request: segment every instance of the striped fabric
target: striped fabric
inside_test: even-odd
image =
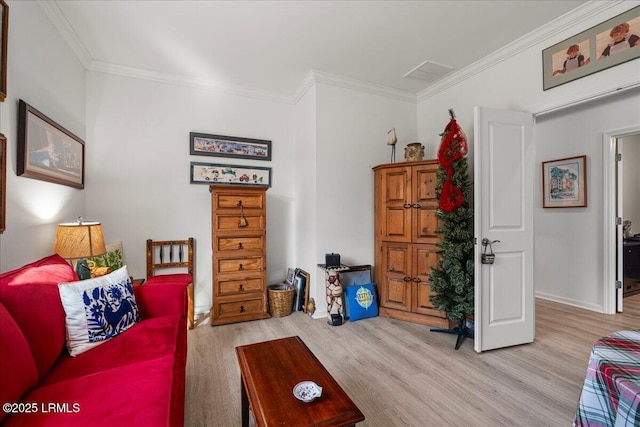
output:
[[[640,426],[640,413],[638,409],[640,402],[640,331],[619,331],[600,339],[593,347],[575,419],[574,426],[582,426],[597,427]]]

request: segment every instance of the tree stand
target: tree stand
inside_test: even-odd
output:
[[[434,328],[430,329],[431,332],[436,332],[457,335],[455,349],[458,350],[463,340],[466,338],[474,339],[474,333],[473,329],[466,326],[466,319],[458,320],[458,326],[452,329]]]

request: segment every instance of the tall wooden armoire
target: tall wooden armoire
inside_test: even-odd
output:
[[[375,174],[375,276],[378,287],[380,306],[380,315],[423,324],[442,327],[449,327],[446,314],[434,308],[429,299],[431,292],[430,276],[431,268],[437,266],[439,248],[435,245],[441,238],[436,231],[439,222],[436,216],[438,205],[435,192],[439,166],[436,160],[386,164],[373,167]]]
[[[211,324],[216,325],[268,318],[266,275],[266,192],[269,187],[257,187],[241,185],[211,185],[213,272],[213,305],[211,311]]]

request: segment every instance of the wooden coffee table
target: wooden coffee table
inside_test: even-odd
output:
[[[256,427],[271,426],[352,426],[365,419],[363,414],[299,337],[291,337],[236,347],[241,374],[242,426],[247,427],[249,423],[249,404],[253,412]],[[293,389],[296,384],[305,380],[313,381],[323,388],[321,397],[309,403],[302,402],[293,395]]]

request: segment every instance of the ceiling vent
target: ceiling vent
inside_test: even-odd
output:
[[[426,60],[416,67],[404,75],[403,77],[408,78],[413,78],[423,80],[429,82],[433,82],[454,69],[453,67],[441,64]]]

